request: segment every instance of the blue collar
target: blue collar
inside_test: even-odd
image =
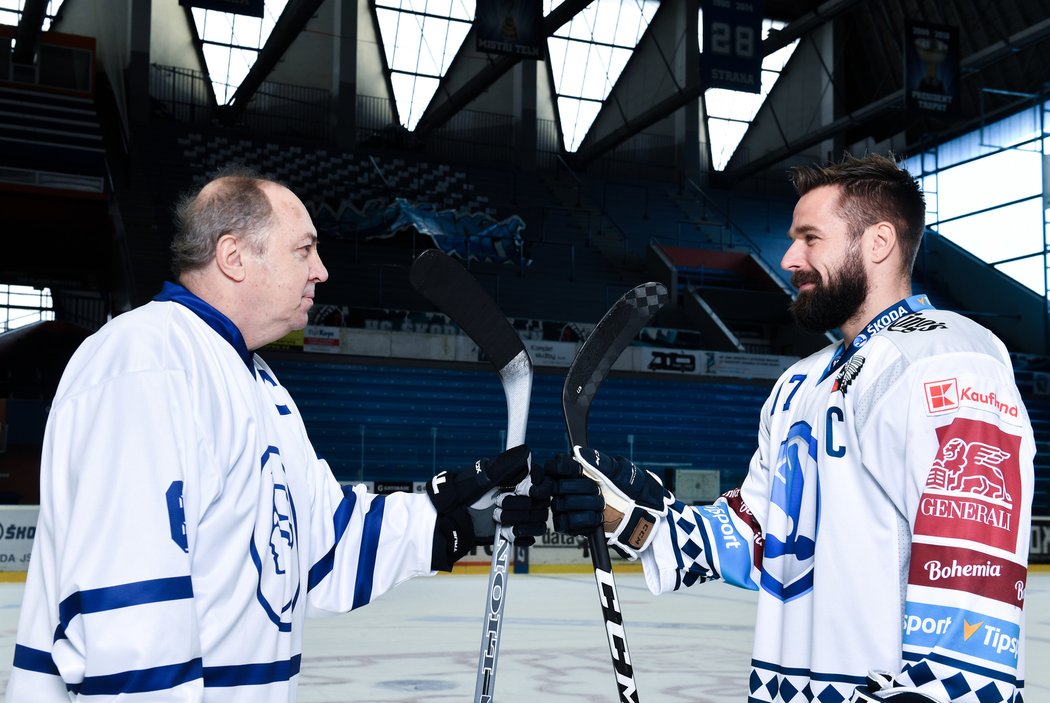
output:
[[[233,347],[254,377],[255,371],[252,356],[248,349],[241,333],[231,320],[216,309],[181,285],[166,281],[160,293],[153,300],[161,302],[174,302],[184,306],[193,312]]]
[[[895,303],[876,315],[862,331],[858,333],[848,346],[844,345],[839,346],[821,377],[821,383],[842,366],[875,335],[902,317],[927,309],[934,309],[926,294],[917,294]]]

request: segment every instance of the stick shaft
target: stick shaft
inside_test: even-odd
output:
[[[587,446],[587,423],[590,406],[598,389],[618,357],[642,328],[667,300],[667,290],[661,283],[647,283],[628,291],[602,318],[581,347],[571,365],[563,388],[562,404],[570,445]],[[620,703],[639,703],[638,695],[608,548],[602,526],[598,525],[587,537],[617,685]]]

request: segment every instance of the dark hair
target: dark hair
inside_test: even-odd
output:
[[[224,234],[235,232],[244,238],[249,249],[257,254],[265,251],[267,236],[272,217],[272,209],[269,199],[262,188],[264,184],[273,182],[254,171],[240,166],[230,166],[221,170],[204,186],[181,196],[175,207],[176,232],[171,245],[171,268],[176,278],[182,273],[203,267],[214,258],[216,244]]]
[[[820,186],[836,186],[840,188],[839,213],[848,225],[851,237],[858,238],[867,227],[881,221],[890,222],[896,230],[901,251],[902,274],[909,279],[925,227],[925,199],[918,182],[891,157],[873,154],[857,158],[846,152],[841,162],[832,164],[794,167],[791,171],[791,180],[800,196]]]

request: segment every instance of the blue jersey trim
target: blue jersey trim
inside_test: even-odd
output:
[[[117,695],[167,690],[200,678],[202,674],[202,660],[198,658],[186,662],[99,676],[85,677],[80,684],[67,687],[73,692],[81,696],[100,695]]]
[[[359,557],[353,604],[351,610],[369,604],[371,598],[374,574],[385,506],[385,496],[376,496],[372,502],[364,520],[361,549]]]
[[[56,641],[63,638],[65,630],[77,615],[107,611],[137,605],[192,598],[193,594],[192,582],[190,576],[183,576],[151,580],[75,592],[63,600],[59,605],[59,614],[60,624],[55,636]]]
[[[1018,679],[1010,673],[977,665],[936,652],[922,654],[905,650],[901,653],[903,661],[916,662],[925,660],[932,661],[966,672],[1003,682],[1019,689],[1024,687],[1024,681]]]
[[[279,385],[273,377],[262,368],[255,368],[259,378],[274,387],[279,387]],[[287,415],[291,414],[291,411],[287,405],[275,404],[277,410],[279,415]]]
[[[271,683],[288,681],[300,673],[301,655],[297,654],[288,660],[263,663],[208,667],[203,668],[204,688],[233,687],[251,685],[262,685]]]
[[[54,662],[50,652],[40,650],[16,644],[14,652],[13,667],[21,669],[49,675],[59,676],[60,672]]]
[[[768,671],[787,676],[795,676],[804,677],[816,681],[847,684],[859,686],[867,684],[867,677],[863,675],[855,675],[815,672],[806,668],[788,667],[755,659],[752,659],[751,664],[753,668]]]
[[[334,567],[335,552],[343,536],[352,516],[357,499],[357,495],[347,486],[343,489],[344,497],[337,508],[333,518],[334,526],[334,542],[331,548],[310,570],[308,578],[308,592],[312,589],[331,572]]]
[[[252,356],[248,349],[240,331],[231,320],[212,306],[179,284],[166,281],[154,300],[161,302],[176,302],[191,310],[234,348],[254,377],[255,372]]]

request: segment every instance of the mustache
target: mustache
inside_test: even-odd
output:
[[[792,274],[791,281],[792,286],[798,288],[805,284],[810,283],[820,286],[823,284],[819,273],[815,271],[797,271]]]

